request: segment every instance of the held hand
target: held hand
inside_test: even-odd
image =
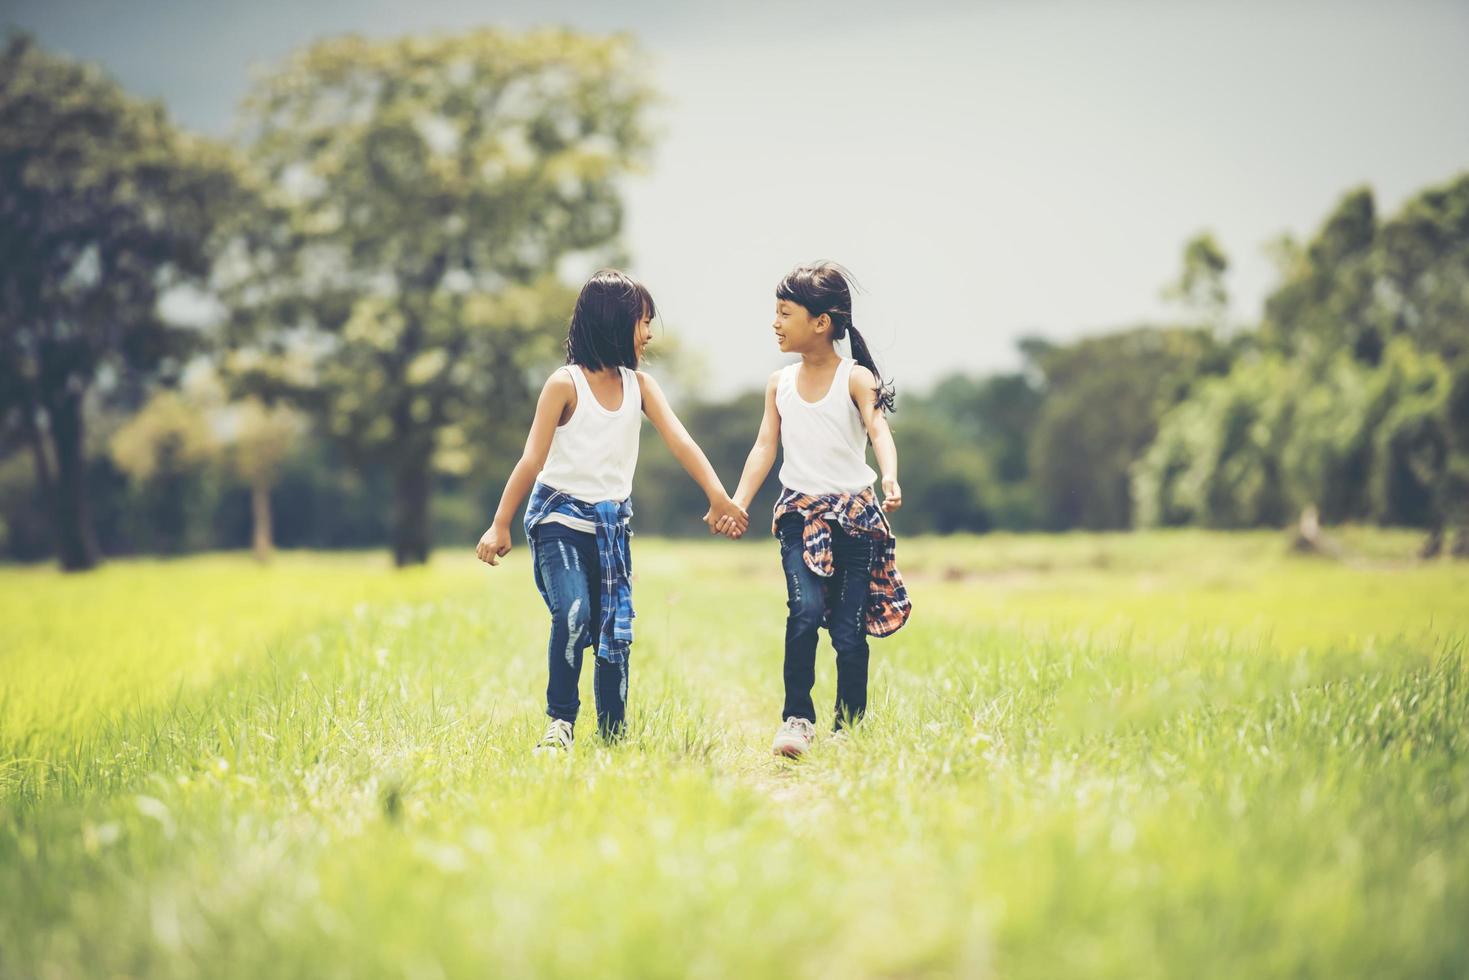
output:
[[[723,500],[714,504],[706,516],[706,521],[710,527],[711,533],[723,533],[732,540],[742,536],[748,527],[748,513],[726,496]]]
[[[498,565],[498,559],[510,552],[512,546],[508,529],[492,525],[482,536],[476,549],[476,554],[478,558],[492,566]]]
[[[900,508],[902,504],[902,495],[900,486],[895,477],[883,477],[882,482],[883,499],[882,508],[884,512],[892,512]]]
[[[704,519],[712,536],[721,534],[732,539],[740,537],[747,526],[747,519],[741,520],[740,516],[732,516],[728,514],[722,514],[712,507]]]

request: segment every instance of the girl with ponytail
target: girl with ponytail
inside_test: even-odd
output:
[[[894,409],[894,389],[885,383],[860,332],[853,323],[849,274],[832,262],[793,269],[777,286],[774,330],[780,350],[801,358],[771,375],[767,385],[764,417],[733,500],[745,512],[775,461],[777,444],[785,457],[779,474],[783,487],[774,510],[772,528],[779,542],[788,595],[784,661],[785,700],[772,752],[789,757],[801,756],[813,742],[816,716],[811,697],[819,627],[826,625],[836,654],[838,680],[833,731],[843,733],[866,712],[869,636],[887,636],[905,624],[912,607],[895,563],[895,540],[886,515],[901,506],[896,449],[885,415]],[[880,470],[883,499],[880,507],[872,486],[876,476],[865,459],[869,442]],[[721,519],[712,528],[737,538],[743,529]],[[848,340],[852,357],[842,357],[835,344]]]

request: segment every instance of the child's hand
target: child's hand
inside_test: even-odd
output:
[[[710,529],[711,533],[724,534],[732,540],[741,537],[748,527],[748,514],[727,496],[722,500],[713,505],[704,518]]]
[[[712,508],[704,518],[712,534],[722,534],[732,540],[741,537],[748,525],[748,518],[743,511],[737,511],[733,514],[720,512],[717,508]]]
[[[513,548],[508,529],[493,524],[481,537],[476,550],[476,554],[479,559],[493,566],[498,565],[498,558],[503,557]]]
[[[882,508],[884,512],[892,512],[900,508],[902,504],[901,488],[895,477],[883,477],[882,482],[883,499]]]

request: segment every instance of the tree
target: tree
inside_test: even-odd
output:
[[[258,560],[264,562],[270,558],[274,549],[273,527],[270,498],[272,490],[279,478],[282,465],[292,450],[303,428],[302,420],[295,411],[284,405],[269,406],[255,397],[227,407],[233,422],[233,437],[229,445],[230,462],[235,473],[250,488],[251,504],[252,551]]]
[[[1044,400],[1035,380],[1024,373],[1007,373],[974,378],[954,374],[939,381],[927,395],[914,398],[893,423],[903,451],[904,488],[912,513],[902,518],[906,527],[916,531],[931,529],[981,531],[994,527],[1012,530],[1027,530],[1037,526],[1037,510],[1030,481],[1029,446]]]
[[[1439,510],[1444,524],[1454,529],[1452,552],[1455,557],[1469,559],[1469,354],[1464,354],[1453,364],[1444,408],[1449,447],[1449,455],[1439,489]]]
[[[1190,397],[1163,416],[1156,439],[1132,469],[1137,522],[1145,526],[1195,523],[1217,528],[1238,528],[1282,523],[1291,512],[1286,493],[1281,444],[1289,433],[1288,420],[1294,408],[1293,368],[1277,355],[1239,362],[1227,376],[1205,380]]]
[[[1449,363],[1469,353],[1469,172],[1439,187],[1429,188],[1407,202],[1398,214],[1383,226],[1376,242],[1375,257],[1377,311],[1386,333],[1410,339],[1420,349],[1436,353]]]
[[[1208,330],[1139,328],[1082,340],[1067,346],[1031,346],[1043,383],[1044,398],[1030,444],[1030,468],[1044,525],[1055,530],[1078,527],[1093,529],[1130,527],[1134,513],[1129,473],[1133,463],[1154,440],[1161,415],[1184,396],[1200,376],[1219,371],[1227,364],[1227,352],[1213,341]]]
[[[1324,360],[1343,348],[1365,363],[1375,363],[1386,340],[1372,316],[1373,286],[1372,249],[1377,233],[1376,203],[1369,188],[1359,188],[1346,194],[1312,241],[1302,249],[1287,241],[1276,252],[1284,264],[1281,284],[1265,301],[1263,333],[1269,345],[1289,355]]]
[[[1404,337],[1385,346],[1377,366],[1367,366],[1342,351],[1323,370],[1274,354],[1238,363],[1229,375],[1209,381],[1164,417],[1156,440],[1133,470],[1139,524],[1199,524],[1218,527],[1278,525],[1293,513],[1311,512],[1329,521],[1361,520],[1429,529],[1428,553],[1437,553],[1445,526],[1461,531],[1466,525],[1465,473],[1456,403],[1456,384],[1469,388],[1437,355],[1419,350]]]
[[[274,545],[271,493],[280,479],[283,466],[299,442],[306,422],[297,411],[284,404],[269,404],[251,395],[230,402],[226,388],[213,364],[193,372],[185,389],[189,402],[201,419],[206,420],[217,450],[216,457],[249,490],[252,552],[262,563],[272,556]]]
[[[1199,319],[1201,323],[1217,330],[1224,327],[1228,313],[1229,299],[1225,278],[1229,265],[1228,257],[1210,232],[1200,232],[1185,244],[1182,267],[1179,278],[1164,288],[1163,295]]]
[[[202,504],[194,491],[205,468],[216,458],[220,445],[206,415],[189,399],[175,390],[159,391],[111,437],[110,453],[118,468],[128,475],[144,505],[152,547],[169,554],[209,544],[195,536],[202,523],[197,517]]]
[[[255,251],[237,260],[231,297],[233,337],[258,349],[236,378],[246,389],[286,396],[311,413],[359,469],[386,468],[394,485],[393,552],[398,565],[426,561],[429,549],[429,506],[435,467],[466,468],[466,428],[476,416],[503,417],[506,406],[529,401],[528,367],[552,359],[573,296],[557,275],[568,256],[611,253],[623,219],[618,180],[639,164],[650,146],[642,116],[651,94],[639,78],[634,47],[624,38],[591,38],[560,30],[513,35],[484,29],[461,36],[374,41],[352,36],[314,44],[260,83],[246,104],[254,155],[289,222],[254,236]]]
[[[1289,430],[1279,444],[1281,458],[1278,464],[1292,505],[1301,509],[1314,508],[1318,518],[1331,523],[1372,520],[1374,515],[1371,490],[1374,469],[1377,464],[1376,431],[1391,408],[1397,391],[1380,383],[1379,372],[1355,359],[1348,351],[1339,351],[1329,362],[1314,370],[1301,363],[1281,367],[1272,399],[1290,399]]]
[[[1387,409],[1374,431],[1375,463],[1371,489],[1375,517],[1383,523],[1430,528],[1439,523],[1437,491],[1448,461],[1449,441],[1444,410],[1451,382],[1446,365],[1436,356],[1419,351],[1405,341],[1398,341],[1388,348],[1375,377],[1376,401]]]
[[[15,36],[0,50],[0,418],[28,443],[42,496],[48,501],[56,554],[65,570],[92,568],[100,558],[89,507],[86,480],[84,405],[99,373],[168,376],[201,341],[198,332],[169,321],[159,311],[159,298],[174,287],[200,283],[207,277],[220,214],[239,200],[244,186],[239,166],[226,150],[177,131],[157,105],[135,101],[95,69],[43,52],[27,37]]]
[[[1028,476],[1027,446],[1043,401],[1041,392],[1029,377],[1021,373],[1005,373],[976,378],[952,375],[939,381],[928,395],[916,401],[918,405],[946,421],[952,436],[981,448],[996,478],[1006,483],[1023,483]]]
[[[1304,249],[1287,241],[1276,252],[1282,264],[1282,281],[1266,301],[1263,333],[1275,349],[1319,363],[1346,349],[1361,362],[1376,365],[1393,338],[1406,338],[1418,347],[1452,361],[1469,349],[1469,174],[1463,174],[1443,185],[1420,192],[1387,221],[1379,221],[1371,192],[1364,188],[1348,193]]]
[[[901,478],[906,506],[892,518],[909,533],[985,532],[996,525],[996,504],[1001,495],[990,472],[991,461],[974,442],[959,436],[955,420],[946,418],[921,404],[907,405],[894,423],[896,437],[901,443]]]
[[[1203,523],[1227,526],[1277,522],[1283,505],[1332,521],[1364,520],[1424,527],[1431,533],[1424,552],[1437,553],[1447,527],[1469,542],[1469,439],[1458,384],[1469,343],[1469,179],[1469,173],[1414,196],[1396,215],[1380,220],[1370,190],[1347,193],[1305,247],[1285,237],[1273,247],[1282,281],[1267,300],[1261,335],[1264,356],[1240,360],[1230,376],[1204,385],[1166,417],[1155,442],[1133,472],[1139,519],[1145,523]]]

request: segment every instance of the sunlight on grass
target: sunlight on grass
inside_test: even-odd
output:
[[[767,755],[779,708],[783,591],[772,545],[637,541],[637,622],[629,739],[608,748],[584,725],[570,757],[530,755],[542,722],[545,626],[523,547],[493,571],[454,555],[406,575],[364,556],[291,556],[267,570],[236,556],[121,564],[84,579],[7,569],[0,632],[5,715],[0,731],[0,894],[27,896],[0,913],[0,975],[303,976],[413,975],[894,976],[1463,975],[1469,963],[1461,922],[1469,901],[1469,682],[1462,654],[1469,631],[1469,569],[1451,564],[1405,565],[1396,538],[1372,539],[1384,558],[1355,568],[1284,556],[1276,536],[1195,534],[903,541],[917,608],[910,627],[873,647],[872,714],[846,745],[823,739],[800,765]],[[830,649],[819,669],[818,706],[832,703]]]

